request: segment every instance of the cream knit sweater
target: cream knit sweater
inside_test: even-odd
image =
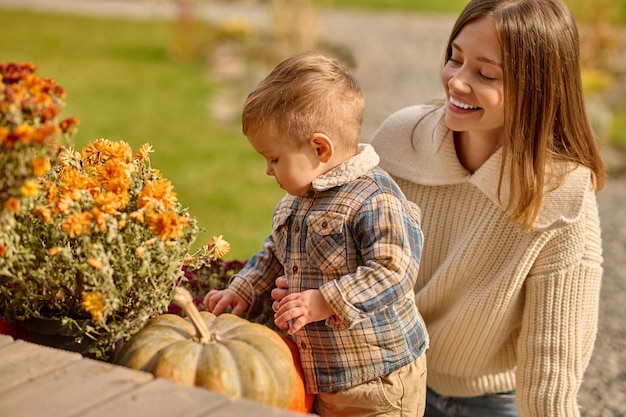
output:
[[[408,198],[421,206],[424,248],[416,290],[416,304],[426,323],[431,341],[428,357],[428,386],[441,395],[464,397],[517,390],[516,401],[520,416],[539,416],[544,417],[579,416],[576,396],[593,349],[597,328],[599,293],[602,271],[602,254],[598,210],[588,170],[582,167],[572,170],[563,185],[545,195],[543,209],[532,231],[523,233],[518,226],[510,222],[497,196],[501,152],[496,152],[474,175],[465,170],[456,157],[452,135],[441,120],[443,110],[427,106],[413,106],[399,111],[388,118],[374,135],[372,143],[381,159],[381,166],[393,175]]]

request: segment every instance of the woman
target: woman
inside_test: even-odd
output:
[[[452,29],[441,76],[447,99],[444,103],[408,107],[388,117],[371,140],[381,159],[381,166],[393,176],[409,199],[421,206],[425,248],[415,289],[417,305],[425,320],[431,341],[428,358],[427,416],[578,416],[577,394],[592,351],[596,334],[602,263],[600,229],[595,193],[605,185],[606,177],[596,140],[585,114],[580,76],[578,34],[572,15],[562,0],[472,0],[465,8]],[[274,299],[283,298],[285,290],[273,290]],[[285,285],[279,277],[277,286]]]

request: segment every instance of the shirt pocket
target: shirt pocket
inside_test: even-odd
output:
[[[346,263],[346,219],[344,215],[330,212],[314,212],[309,214],[306,221],[307,229],[307,238],[306,247],[309,263],[314,267],[318,268],[324,272],[339,276],[343,275]]]
[[[283,258],[279,260],[285,265],[286,260],[288,237],[290,220],[292,216],[292,210],[290,209],[282,208],[274,214],[272,221],[272,234],[276,251],[276,255]]]

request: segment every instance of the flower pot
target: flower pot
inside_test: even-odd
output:
[[[21,335],[17,338],[33,343],[60,349],[79,353],[84,356],[90,357],[88,351],[92,344],[92,340],[86,337],[81,337],[84,332],[83,330],[89,322],[89,320],[76,320],[79,326],[69,327],[63,325],[61,318],[41,318],[34,317],[24,320],[17,320],[11,323],[20,329]]]
[[[20,326],[19,326],[14,322],[5,322],[1,316],[0,318],[0,334],[10,336],[16,339],[23,339],[24,336],[23,331]]]

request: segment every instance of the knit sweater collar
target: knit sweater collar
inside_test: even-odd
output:
[[[444,125],[443,118],[446,109],[440,108],[433,111],[433,107],[425,106],[415,106],[405,109],[407,115],[396,122],[407,126],[397,126],[396,130],[387,133],[395,135],[401,132],[412,132],[411,136],[405,140],[388,136],[382,131],[377,133],[385,136],[375,140],[376,149],[383,158],[382,167],[393,175],[423,185],[434,186],[465,183],[471,183],[504,211],[510,198],[509,180],[510,176],[509,170],[505,169],[499,199],[498,194],[502,149],[497,151],[473,174],[466,170],[458,160],[454,144],[453,132]],[[543,207],[534,225],[535,230],[546,230],[572,223],[581,215],[585,194],[591,190],[591,180],[589,170],[583,166],[569,171],[563,184],[554,190],[548,190],[544,196]],[[422,122],[415,126],[416,121],[423,116]],[[416,116],[416,110],[421,113]]]
[[[323,191],[334,187],[343,185],[356,179],[372,170],[379,162],[379,158],[371,145],[367,144],[359,144],[358,153],[338,166],[313,180],[311,188],[315,191]]]

